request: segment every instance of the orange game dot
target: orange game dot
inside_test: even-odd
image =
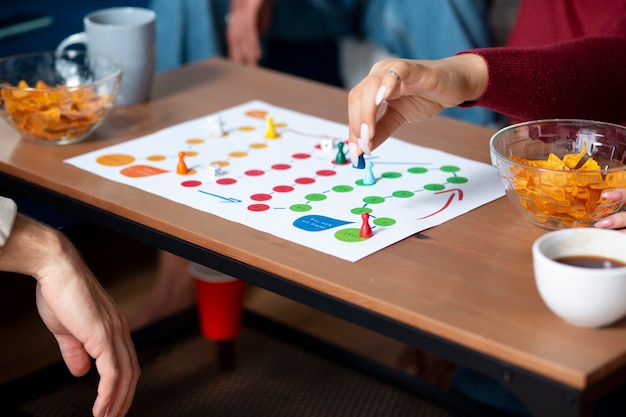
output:
[[[124,169],[119,172],[123,175],[132,178],[138,178],[152,176],[167,172],[169,171],[158,168],[150,166],[144,165],[136,165]]]
[[[230,153],[229,152],[229,157],[230,156],[234,158],[239,158],[248,156],[248,153],[244,151],[235,151]]]
[[[167,158],[163,155],[155,155],[153,156],[149,156],[147,159],[147,160],[155,162],[161,161],[166,159]]]
[[[197,145],[202,144],[205,142],[204,139],[198,138],[191,138],[186,141],[186,143],[191,144]]]
[[[260,119],[265,120],[266,117],[268,113],[266,112],[268,111],[258,110],[252,110],[245,113],[246,115],[247,116]]]
[[[127,165],[134,162],[136,160],[133,156],[125,154],[110,154],[101,156],[96,159],[97,163],[106,166],[120,166]]]
[[[267,147],[268,145],[264,143],[252,143],[254,144],[250,144],[250,148],[255,149],[262,149]]]

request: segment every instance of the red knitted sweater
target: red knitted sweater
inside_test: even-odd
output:
[[[489,71],[489,79],[486,91],[479,101],[471,104],[485,107],[508,116],[513,122],[549,118],[585,118],[620,123],[626,122],[626,0],[522,0],[516,23],[513,29],[506,47],[478,49],[467,51],[481,55],[486,60]]]

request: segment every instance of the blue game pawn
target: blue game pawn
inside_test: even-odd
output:
[[[366,171],[365,175],[363,179],[363,185],[372,185],[376,183],[376,181],[375,177],[373,173],[373,164],[371,161],[367,161],[366,164]]]
[[[360,169],[364,169],[366,165],[365,163],[364,154],[360,154],[358,157],[357,165],[353,165],[354,168]]]

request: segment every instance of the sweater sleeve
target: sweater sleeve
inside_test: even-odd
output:
[[[486,91],[479,100],[470,104],[481,106],[505,115],[516,121],[550,118],[579,118],[592,119],[618,123],[626,123],[626,106],[621,104],[626,96],[626,79],[623,75],[626,70],[626,38],[613,36],[595,36],[535,48],[516,48],[510,47],[478,49],[464,52],[476,53],[484,58],[488,66],[489,78]]]
[[[0,197],[0,249],[4,246],[10,234],[17,213],[17,209],[16,205],[14,201],[8,198]]]

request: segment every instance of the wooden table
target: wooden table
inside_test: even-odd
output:
[[[463,364],[500,380],[538,415],[561,416],[588,415],[590,403],[626,380],[626,320],[603,330],[580,329],[564,323],[547,309],[536,290],[532,272],[531,245],[544,231],[528,223],[504,197],[450,221],[404,240],[353,264],[227,220],[177,204],[164,198],[101,178],[63,163],[64,159],[133,138],[254,99],[347,124],[347,91],[260,69],[240,67],[216,58],[158,75],[152,101],[136,106],[115,108],[108,119],[88,141],[64,147],[41,146],[23,140],[4,124],[0,124],[0,179],[2,186],[38,199],[145,242],[238,277],[246,281]],[[420,145],[435,148],[489,164],[488,140],[493,130],[443,118],[434,119],[400,129],[394,136]]]

